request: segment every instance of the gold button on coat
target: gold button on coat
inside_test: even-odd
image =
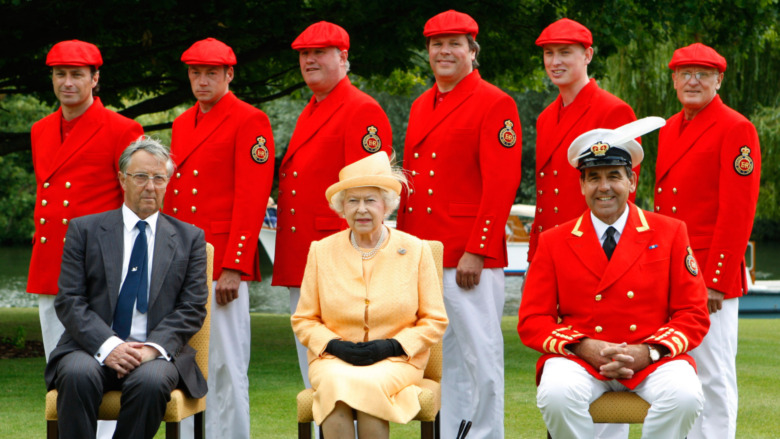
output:
[[[46,223],[46,220],[43,218],[40,219],[40,224],[42,224],[42,225]]]
[[[68,200],[64,200],[63,202],[63,206],[66,207],[70,206],[69,205],[69,201]]]
[[[45,243],[47,242],[47,238],[45,237],[41,237],[40,241],[41,243]]]
[[[481,249],[485,247],[485,244],[481,243],[480,246]]]
[[[601,294],[597,294],[595,297],[596,302],[597,301],[601,301],[602,300],[602,296]]]
[[[596,326],[595,328],[595,332],[600,333],[604,330],[603,329],[601,326]]]
[[[430,177],[433,177],[434,176],[434,172],[432,169],[429,173]]]
[[[634,292],[632,291],[628,291],[627,296],[630,299],[634,298]]]
[[[432,210],[429,206],[427,209],[427,213],[430,213],[428,214],[432,213]]]
[[[194,170],[193,173],[193,174],[196,178],[199,174],[198,170]]]
[[[41,204],[43,205],[41,206],[46,206],[48,204],[47,200],[42,200]]]
[[[192,190],[192,194],[195,195],[197,195],[198,191],[197,189],[193,188]]]
[[[239,259],[235,259],[235,263],[237,264],[241,262],[240,261]]]
[[[67,225],[68,223],[68,219],[63,219],[62,222],[63,225]]]
[[[43,185],[43,188],[48,188],[50,184],[47,182],[46,181]]]
[[[71,184],[70,182],[66,182],[65,184],[65,188],[67,189],[71,188]]]
[[[629,328],[631,332],[632,332],[636,331],[637,327],[635,324],[630,325],[630,328]]]

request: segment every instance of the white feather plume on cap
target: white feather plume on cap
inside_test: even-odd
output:
[[[595,129],[582,134],[573,141],[568,150],[568,160],[573,167],[579,168],[580,160],[589,156],[594,156],[593,165],[600,165],[596,157],[602,155],[611,148],[615,148],[625,151],[630,157],[632,167],[639,165],[644,157],[643,149],[635,139],[664,126],[666,121],[662,117],[650,116],[627,124],[615,129]],[[600,154],[593,153],[592,148],[599,144],[604,152]],[[609,159],[605,155],[605,160]]]

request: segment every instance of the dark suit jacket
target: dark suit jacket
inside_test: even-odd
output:
[[[54,387],[57,364],[66,354],[81,349],[93,356],[108,338],[115,334],[111,327],[120,287],[123,258],[123,228],[121,208],[102,213],[78,218],[71,221],[67,232],[55,308],[65,330],[46,367],[45,378],[49,390]],[[206,382],[195,361],[195,351],[187,343],[192,335],[200,329],[205,318],[208,293],[206,281],[206,258],[204,231],[160,213],[157,225],[149,299],[147,341],[160,345],[168,352],[180,375],[180,387],[194,397],[202,397],[207,391]]]

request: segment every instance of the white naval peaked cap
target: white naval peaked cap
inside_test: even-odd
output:
[[[573,141],[568,150],[568,161],[574,167],[579,169],[597,166],[626,165],[634,167],[640,164],[645,156],[641,145],[634,139],[655,130],[665,125],[665,119],[655,116],[650,116],[627,124],[615,129],[594,129],[580,135]]]

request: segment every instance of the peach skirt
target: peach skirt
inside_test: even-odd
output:
[[[418,396],[421,391],[417,384],[423,380],[423,371],[406,362],[392,361],[387,359],[368,366],[354,366],[328,354],[325,358],[317,358],[309,364],[310,381],[314,389],[313,416],[316,424],[320,425],[334,409],[336,402],[342,401],[352,408],[391,422],[404,424],[409,422],[420,410]]]

